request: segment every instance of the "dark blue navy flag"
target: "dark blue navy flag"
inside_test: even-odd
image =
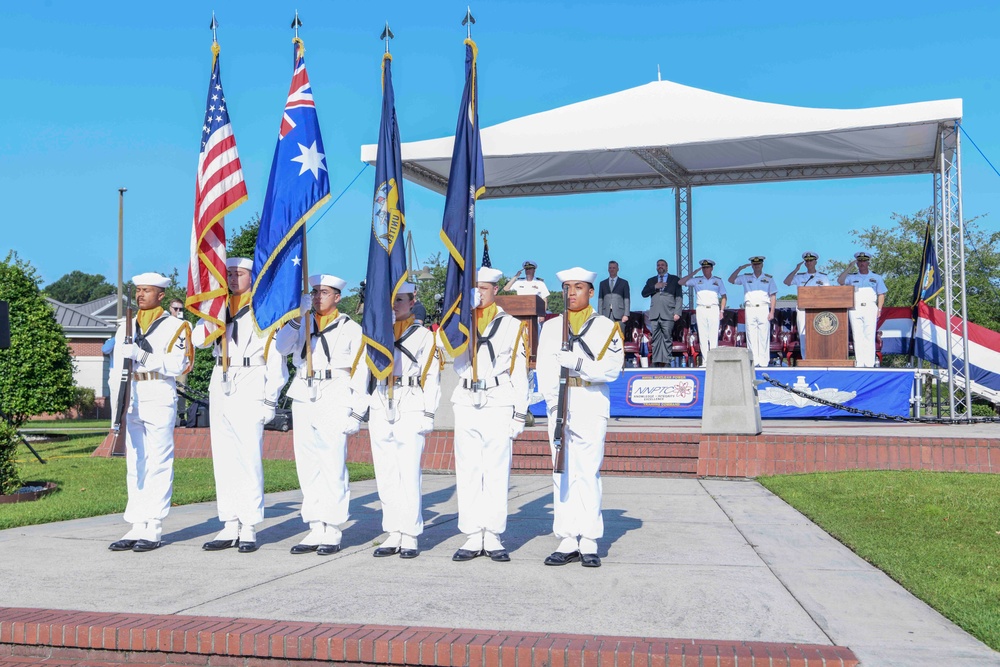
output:
[[[330,198],[330,185],[316,109],[304,60],[304,47],[301,39],[295,38],[293,42],[294,73],[279,132],[268,183],[254,257],[252,311],[257,329],[267,332],[298,316],[303,286],[303,252],[306,220]]]
[[[441,237],[449,253],[444,296],[443,316],[441,322],[442,342],[450,356],[457,356],[467,349],[472,323],[473,306],[470,302],[471,292],[475,283],[475,208],[477,198],[485,192],[484,168],[479,128],[476,61],[478,50],[472,39],[466,39],[466,81],[457,124],[442,226]]]
[[[365,305],[362,323],[363,336],[367,345],[366,361],[373,375],[383,380],[391,373],[394,354],[394,335],[392,307],[398,289],[407,278],[405,241],[403,235],[405,223],[401,153],[391,74],[391,55],[386,53],[382,60],[383,82],[383,96],[377,158],[375,168],[375,188],[373,200],[372,229],[367,270]]]
[[[938,296],[944,289],[937,263],[936,252],[931,226],[929,222],[926,227],[922,261],[918,281],[914,289],[914,305],[921,301],[926,302],[931,300]]]

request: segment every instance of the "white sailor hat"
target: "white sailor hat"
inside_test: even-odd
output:
[[[866,251],[859,251],[854,254],[854,258],[859,261],[864,260],[871,260],[872,255]]]
[[[397,289],[397,294],[414,294],[416,287],[414,283],[409,282],[405,282]]]
[[[536,262],[531,260],[525,260],[522,265],[522,268],[526,268],[530,267],[535,268],[538,266]]]
[[[752,263],[762,263],[766,258],[763,256],[756,255],[750,257],[749,260]]]
[[[253,260],[249,258],[239,257],[231,257],[227,259],[227,268],[241,268],[252,272],[253,266]]]
[[[817,253],[813,251],[807,251],[802,253],[802,259],[806,261],[814,260],[818,260],[819,257]]]
[[[589,283],[593,285],[597,279],[597,274],[580,267],[575,267],[555,273],[558,283],[575,282],[580,281]]]
[[[701,267],[708,266],[715,266],[716,262],[710,259],[702,259],[699,263]]]
[[[477,275],[477,282],[498,283],[502,276],[502,271],[488,267],[479,267]]]
[[[346,281],[336,276],[327,274],[316,274],[309,277],[309,285],[314,288],[321,285],[329,286],[342,292],[347,285]]]
[[[137,286],[151,286],[163,289],[167,288],[170,284],[170,280],[161,274],[153,272],[147,272],[132,277],[133,284]]]

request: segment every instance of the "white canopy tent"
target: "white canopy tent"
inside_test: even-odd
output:
[[[740,99],[667,81],[656,82],[482,128],[481,132],[487,190],[481,199],[665,188],[674,189],[678,274],[684,275],[692,270],[692,187],[712,185],[911,174],[932,174],[938,245],[944,265],[946,311],[965,319],[964,226],[961,218],[960,128],[963,101],[956,99],[859,109],[814,109]],[[454,136],[402,144],[403,173],[406,178],[440,193],[446,193]],[[957,331],[949,345],[963,361],[968,359],[966,330]],[[361,160],[375,164],[378,145],[363,145]]]

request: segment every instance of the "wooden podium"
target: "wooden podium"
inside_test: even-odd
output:
[[[797,364],[806,367],[825,367],[854,366],[854,361],[848,358],[848,343],[849,327],[848,310],[854,307],[854,291],[852,286],[801,286],[798,290],[798,308],[805,311],[806,355]]]
[[[529,366],[533,368],[536,357],[540,322],[544,321],[546,311],[546,303],[540,296],[532,295],[500,294],[496,298],[496,303],[508,314],[528,323],[529,353]]]

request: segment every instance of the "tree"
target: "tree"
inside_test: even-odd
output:
[[[912,215],[892,214],[890,219],[896,224],[886,228],[876,226],[863,230],[855,230],[850,233],[859,240],[859,245],[873,253],[872,270],[883,276],[887,287],[886,306],[912,306],[913,292],[921,266],[925,229],[931,218],[931,209],[924,209]],[[965,221],[965,254],[967,294],[967,309],[969,320],[992,330],[1000,330],[1000,232],[987,233],[980,229],[975,218]],[[849,262],[834,261],[828,263],[827,270],[834,280]],[[937,248],[939,268],[943,272],[942,248]]]
[[[46,412],[60,412],[69,408],[74,401],[73,361],[67,341],[51,307],[45,300],[39,288],[40,278],[35,268],[12,251],[0,265],[0,300],[9,301],[11,336],[11,348],[0,351],[0,409],[15,428],[32,416]]]
[[[255,213],[247,222],[247,223],[228,239],[228,255],[234,257],[242,257],[253,258],[255,253],[256,243],[260,225],[260,217],[259,213]]]
[[[71,304],[81,304],[116,293],[116,287],[108,283],[104,275],[85,273],[75,269],[70,273],[66,274],[46,287],[45,292],[47,296],[61,302]]]
[[[21,486],[20,474],[16,459],[16,452],[19,440],[16,430],[4,420],[0,420],[0,495],[7,495],[16,492]]]

